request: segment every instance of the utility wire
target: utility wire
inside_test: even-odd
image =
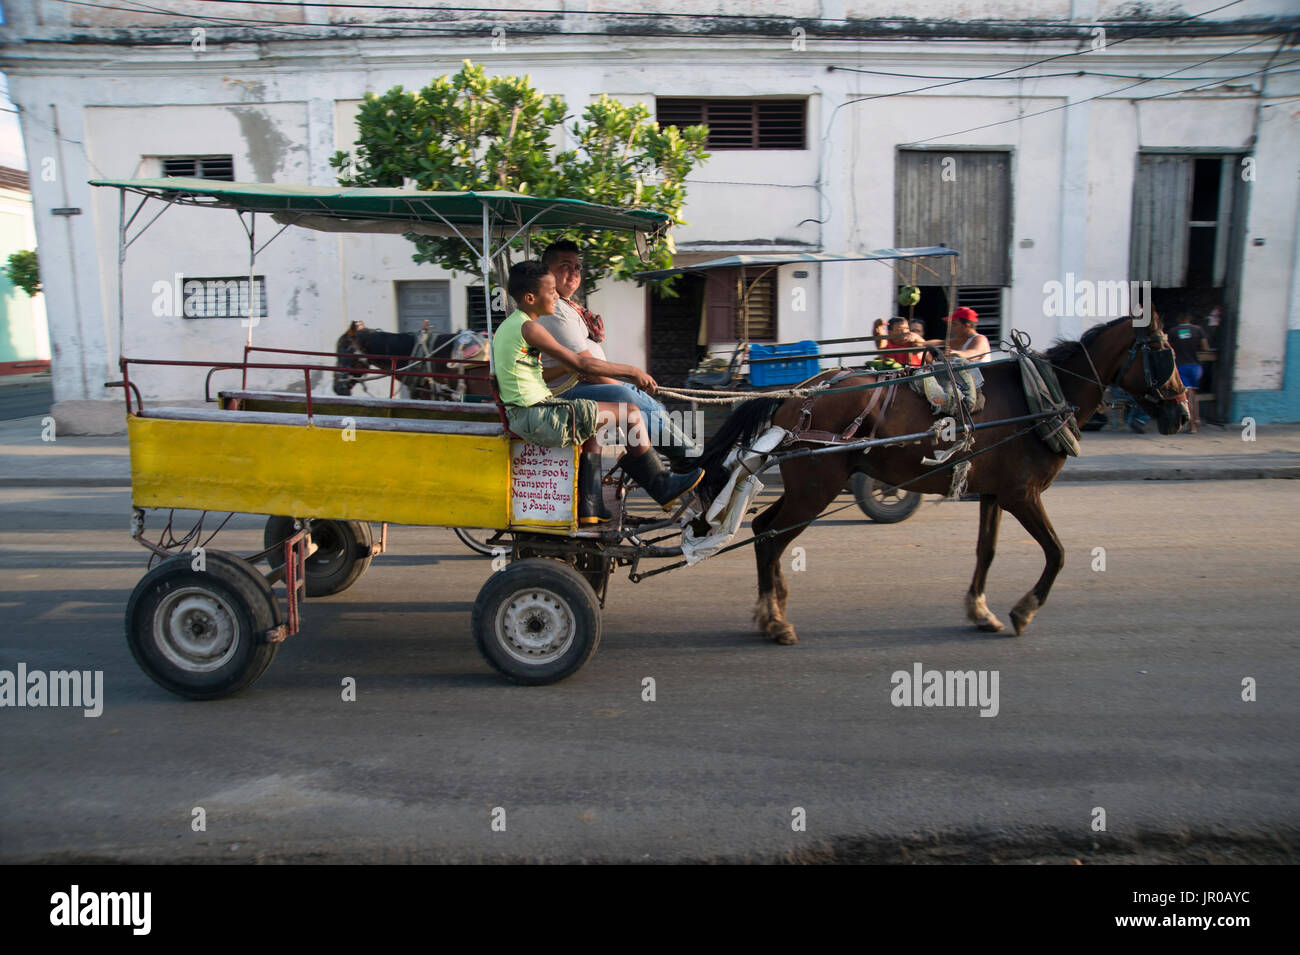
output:
[[[1233,55],[1268,41],[1268,37],[1232,51],[1207,58],[1198,62],[1163,75],[1134,83],[1080,100],[1076,100],[1005,120],[984,124],[898,145],[903,146],[912,146],[948,138],[1003,125],[1077,106],[1103,98],[1112,98],[1127,89],[1132,89],[1150,82],[1163,80],[1187,69],[1191,69],[1222,58]],[[1257,70],[1251,74],[1261,72]]]

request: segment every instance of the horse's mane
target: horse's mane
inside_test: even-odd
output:
[[[723,466],[727,454],[739,444],[748,444],[753,441],[760,431],[768,426],[774,413],[784,402],[783,398],[758,397],[741,403],[723,423],[717,433],[707,441],[699,458],[683,461],[681,467],[702,467],[706,470],[704,479],[698,490],[707,502],[713,500],[726,482],[729,474]]]
[[[1107,323],[1093,326],[1084,332],[1080,340],[1075,341],[1060,339],[1056,339],[1044,355],[1050,362],[1059,363],[1068,360],[1092,343],[1094,339],[1104,331],[1124,322],[1132,320],[1127,316],[1121,316]]]

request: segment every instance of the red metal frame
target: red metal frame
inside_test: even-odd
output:
[[[285,637],[295,634],[300,630],[301,618],[298,606],[299,599],[306,599],[305,587],[306,583],[305,561],[307,556],[307,540],[310,533],[308,527],[304,527],[284,542],[284,555],[285,581],[287,596],[287,613]]]
[[[254,362],[248,360],[249,353],[255,351],[297,356],[337,358],[337,353],[245,345],[243,362],[234,363],[170,359],[151,359],[120,357],[119,362],[123,381],[108,384],[123,387],[127,415],[142,411],[143,401],[139,389],[131,380],[129,369],[131,365],[154,365],[178,367],[200,367],[209,369],[205,384],[205,401],[212,402],[210,383],[212,375],[222,370],[241,370],[241,386],[246,390],[248,369],[301,371],[304,375],[307,416],[311,418],[313,401],[311,371],[338,372],[342,370],[338,365],[300,363]],[[451,363],[487,366],[485,361],[462,361],[441,357],[412,358],[408,357],[357,355],[358,359],[390,362],[391,367],[387,370],[372,367],[369,372],[390,377],[390,398],[394,397],[398,378],[427,378],[460,381],[483,381],[491,383],[491,376],[476,374],[456,374],[428,371],[397,369],[397,362]],[[133,391],[136,396],[134,413],[131,399]]]

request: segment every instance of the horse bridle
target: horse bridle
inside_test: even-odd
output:
[[[1172,382],[1176,374],[1176,357],[1164,332],[1156,329],[1152,334],[1137,337],[1130,349],[1128,357],[1111,383],[1117,385],[1140,354],[1143,366],[1145,392],[1139,398],[1155,403],[1183,400],[1185,389],[1177,392]]]

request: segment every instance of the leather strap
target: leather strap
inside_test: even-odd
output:
[[[880,406],[880,412],[873,425],[869,440],[874,438],[881,419],[891,403],[897,384],[884,388],[871,389],[867,402],[858,415],[839,434],[817,429],[810,429],[803,427],[811,421],[813,404],[819,396],[813,395],[806,398],[799,411],[800,416],[785,443],[806,442],[832,445],[848,443],[852,441],[856,432],[868,414]],[[859,373],[849,372],[832,379],[831,383],[845,377],[851,377]]]

